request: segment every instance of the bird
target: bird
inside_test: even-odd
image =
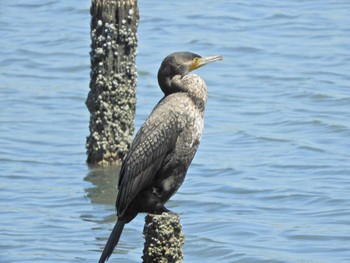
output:
[[[103,251],[100,258],[99,263],[103,263],[109,259],[120,238],[124,226],[136,217],[138,213],[146,213],[161,214],[169,211],[164,205],[179,188],[183,182],[189,166],[197,150],[202,134],[205,105],[207,100],[207,90],[205,82],[198,76],[188,73],[209,63],[222,60],[222,56],[201,57],[200,55],[190,52],[174,52],[166,57],[162,62],[158,72],[158,83],[164,95],[155,107],[148,118],[138,131],[122,164],[119,176],[117,200],[116,199],[117,220]]]

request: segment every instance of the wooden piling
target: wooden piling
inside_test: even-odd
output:
[[[145,217],[145,223],[143,232],[145,239],[143,254],[142,258],[144,263],[180,263],[183,258],[182,246],[184,243],[184,236],[182,232],[182,227],[180,223],[180,219],[179,215],[171,213],[164,213],[160,215],[150,214]]]
[[[132,139],[132,135],[134,128],[134,120],[136,100],[136,88],[137,74],[135,62],[137,42],[137,37],[136,33],[139,19],[137,0],[92,0],[91,11],[91,70],[90,91],[87,98],[86,103],[90,113],[90,134],[87,138],[87,162],[90,164],[99,164],[103,165],[114,164],[120,164],[128,150]]]

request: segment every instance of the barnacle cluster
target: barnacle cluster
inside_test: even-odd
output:
[[[181,262],[183,258],[183,254],[181,248],[184,243],[184,237],[181,226],[180,221],[179,215],[171,213],[164,213],[161,215],[148,214],[145,219],[145,224],[143,233],[145,237],[145,244],[142,258],[144,263],[153,262],[167,263],[172,262]]]
[[[113,2],[107,1],[112,3],[106,4],[93,4],[91,8],[91,13],[92,17],[91,24],[91,72],[90,91],[86,100],[86,104],[90,112],[90,135],[87,139],[88,164],[108,164],[122,161],[128,151],[134,128],[133,122],[135,113],[137,72],[135,64],[137,41],[137,36],[136,31],[138,24],[138,15],[137,6],[132,5],[130,1]]]

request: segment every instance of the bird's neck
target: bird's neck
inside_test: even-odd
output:
[[[182,76],[178,75],[165,77],[158,75],[158,81],[159,85],[165,96],[166,96],[173,93],[180,92],[185,92],[188,90],[184,89],[184,88],[181,82],[181,80]]]
[[[190,97],[194,104],[200,111],[204,111],[207,99],[207,94],[204,90],[202,94],[191,92],[193,91],[188,91],[187,94],[188,97]]]
[[[171,90],[171,79],[169,77],[163,78],[165,77],[160,77],[158,74],[158,83],[161,89],[165,96],[166,96],[172,93]]]
[[[172,89],[179,91],[177,92],[182,92],[187,94],[187,95],[200,110],[204,110],[205,105],[207,100],[207,91],[205,83],[199,76],[192,74],[190,75],[186,75],[182,77],[178,75],[173,78],[171,83],[172,85]]]
[[[194,104],[200,109],[204,109],[206,103],[207,97],[207,91],[205,83],[199,76],[195,75],[187,75],[183,76],[179,75],[176,75],[172,77],[162,77],[162,75],[158,74],[158,81],[161,88],[165,96],[165,97],[171,94],[176,93],[186,93],[188,97],[190,97]]]

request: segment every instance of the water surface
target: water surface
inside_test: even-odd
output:
[[[205,119],[205,134],[184,184],[167,206],[180,214],[186,239],[184,262],[350,262],[350,203],[349,199],[350,99],[350,22],[348,1],[202,1],[140,1],[139,45],[137,62],[139,71],[136,128],[141,125],[162,95],[155,79],[162,58],[173,51],[188,50],[204,55],[223,55],[226,60],[196,71],[206,81],[209,93]],[[85,163],[85,139],[88,134],[88,112],[84,103],[88,92],[89,78],[89,5],[89,1],[2,0],[0,4],[0,178],[0,262],[96,262],[115,221],[114,206],[118,169],[89,169]],[[119,245],[109,262],[140,262],[143,245],[142,231],[144,219],[141,215],[126,227]]]

